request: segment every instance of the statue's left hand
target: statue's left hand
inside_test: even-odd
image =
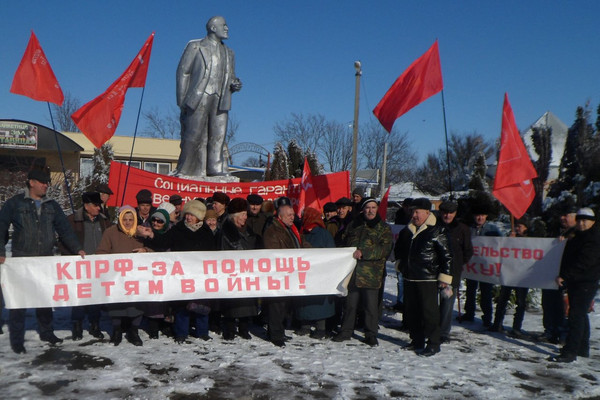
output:
[[[237,78],[231,83],[230,88],[232,92],[240,91],[242,88],[242,82]]]

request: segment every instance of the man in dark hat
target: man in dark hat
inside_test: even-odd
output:
[[[440,219],[443,226],[448,230],[452,252],[453,261],[450,273],[452,276],[452,291],[448,292],[449,296],[445,295],[440,295],[440,315],[441,343],[446,343],[450,342],[450,334],[453,308],[460,285],[463,266],[469,261],[473,254],[473,248],[471,240],[471,233],[469,227],[456,218],[458,206],[456,202],[447,200],[442,202],[439,207]]]
[[[156,208],[152,206],[152,192],[147,189],[142,189],[136,194],[136,198],[138,205],[136,208],[137,218],[138,219],[137,224],[138,226],[151,227],[150,217],[156,210]]]
[[[397,211],[395,217],[395,224],[400,225],[407,225],[410,221],[412,217],[411,209],[413,198],[405,198],[400,207]]]
[[[12,257],[22,257],[52,256],[54,252],[55,239],[56,233],[64,245],[74,254],[78,254],[83,257],[85,253],[79,242],[59,204],[46,196],[50,180],[49,170],[36,168],[31,170],[28,174],[25,191],[10,198],[4,205],[0,211],[0,265],[6,261],[6,246],[10,226],[12,223],[14,230],[12,237]],[[26,353],[24,345],[26,309],[11,309],[9,313],[9,320],[10,342],[12,350],[16,353]],[[52,308],[37,308],[36,314],[41,340],[54,344],[61,343],[62,339],[55,336],[52,324],[53,319]]]
[[[352,207],[353,205],[352,214],[353,218],[355,218],[361,213],[363,200],[365,197],[364,189],[360,187],[356,187],[352,192]]]
[[[82,207],[76,210],[74,214],[70,215],[68,219],[80,242],[86,254],[94,254],[100,242],[105,229],[110,226],[110,222],[107,218],[101,211],[102,205],[102,201],[100,193],[96,192],[87,192],[82,194]],[[99,326],[101,305],[88,305],[86,306],[77,306],[72,308],[71,316],[72,322],[72,340],[76,341],[83,339],[83,320],[87,314],[89,322],[89,327],[88,331],[90,335],[101,340],[104,336],[101,331]],[[64,254],[72,254],[62,246],[60,251]]]
[[[461,321],[474,321],[477,289],[479,288],[481,293],[479,302],[482,313],[482,322],[484,327],[488,328],[492,325],[493,309],[493,284],[485,282],[479,282],[475,280],[466,279],[466,289],[465,314],[459,317]],[[489,205],[481,204],[475,206],[472,211],[474,223],[471,226],[471,232],[472,236],[502,236],[499,230],[495,225],[488,223]]]
[[[378,204],[374,198],[365,198],[362,203],[362,210],[361,217],[353,222],[353,227],[347,236],[348,246],[357,248],[353,255],[357,262],[356,268],[353,272],[348,288],[348,294],[345,301],[345,309],[340,332],[332,340],[338,342],[351,339],[355,327],[356,317],[361,307],[364,312],[364,326],[365,336],[363,342],[371,347],[379,345],[377,339],[379,315],[379,291],[384,281],[384,273],[386,261],[393,248],[393,238],[391,229],[378,215]]]
[[[220,230],[224,221],[227,216],[226,208],[230,201],[229,196],[222,192],[213,192],[212,201],[212,206],[213,210],[217,213],[217,223]]]
[[[339,229],[339,224],[340,226],[339,219],[337,213],[337,207],[335,203],[331,202],[327,202],[323,207],[324,221],[326,229],[331,234],[334,239]]]
[[[431,211],[431,202],[425,198],[419,198],[412,201],[413,213],[411,222],[400,232],[394,249],[404,281],[404,321],[408,326],[411,342],[407,349],[413,350],[423,356],[432,356],[440,352],[441,337],[440,328],[440,310],[438,304],[439,289],[446,289],[452,282],[450,271],[452,260],[452,255],[447,230],[443,225],[438,224],[435,216]]]
[[[352,214],[353,204],[351,200],[346,197],[342,197],[336,201],[338,220],[339,224],[339,228],[337,233],[334,239],[335,241],[336,247],[345,247],[345,237],[348,232],[348,229],[353,219]]]
[[[183,208],[183,200],[181,196],[177,194],[172,194],[169,199],[169,203],[170,203],[175,206],[176,223],[182,220],[183,218],[182,212],[181,212]]]
[[[256,194],[248,194],[247,199],[249,206],[247,217],[246,225],[251,228],[254,233],[260,236],[262,236],[263,229],[267,218],[267,216],[262,210],[263,199],[260,195]]]
[[[107,217],[108,221],[113,221],[114,215],[113,210],[110,210],[107,205],[108,199],[109,201],[110,196],[114,194],[113,192],[106,183],[101,183],[96,186],[95,191],[100,194],[100,196],[102,203],[100,212]],[[110,207],[113,208],[115,207]]]

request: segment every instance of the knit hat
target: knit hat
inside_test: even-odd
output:
[[[367,204],[370,203],[375,203],[375,205],[377,205],[377,201],[373,198],[371,197],[367,197],[366,199],[365,197],[361,203],[361,210],[364,210]]]
[[[153,224],[152,229],[160,233],[162,233],[166,232],[169,228],[170,217],[168,213],[165,209],[159,209],[151,215],[151,220],[154,219],[162,220],[164,223],[161,227],[160,229],[155,229]]]
[[[248,210],[248,203],[245,199],[241,198],[234,198],[234,199],[230,201],[227,207],[227,212],[230,214],[234,214]]]
[[[222,204],[227,206],[229,204],[230,200],[229,196],[222,192],[214,192],[212,199],[213,202],[218,202]]]
[[[175,205],[174,205],[170,202],[164,202],[160,204],[157,209],[160,210],[162,209],[163,210],[167,211],[168,214],[170,214],[176,211]]]
[[[432,203],[426,198],[416,198],[418,199],[414,199],[411,205],[411,208],[416,209],[431,210]]]
[[[97,205],[101,205],[102,203],[100,196],[100,194],[96,192],[86,192],[82,194],[82,202],[83,204],[87,204],[91,203]]]
[[[590,208],[585,207],[578,210],[576,216],[576,220],[588,220],[595,221],[595,215],[594,211]]]
[[[136,199],[138,204],[152,204],[152,193],[147,189],[141,189],[136,195]]]
[[[357,187],[352,191],[352,195],[360,195],[358,196],[364,197],[364,190],[361,188]]]
[[[263,198],[259,195],[255,194],[251,194],[247,196],[247,200],[250,205],[261,205],[263,202]]]
[[[183,210],[184,215],[187,213],[191,214],[195,216],[200,220],[203,220],[205,216],[206,212],[206,207],[201,201],[197,200],[192,200],[185,203]]]

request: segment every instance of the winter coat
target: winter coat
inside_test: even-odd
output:
[[[13,224],[12,247],[12,257],[37,256],[50,256],[54,254],[53,250],[56,243],[56,233],[60,237],[65,246],[74,254],[78,253],[82,248],[65,215],[57,202],[47,197],[41,198],[41,206],[38,213],[34,200],[29,195],[28,188],[22,193],[8,199],[0,211],[0,256],[6,256],[5,246],[8,240],[9,225]]]
[[[294,304],[296,308],[296,318],[302,321],[311,321],[329,318],[335,314],[335,304],[332,296],[299,296],[294,298]],[[308,243],[314,248],[335,248],[335,243],[329,232],[320,226],[316,226],[309,232],[304,233],[303,238]]]
[[[390,227],[377,215],[374,220],[369,221],[365,220],[362,216],[354,221],[351,226],[347,228],[348,234],[346,242],[348,247],[357,247],[362,253],[362,258],[357,260],[357,264],[353,274],[352,280],[358,288],[378,289],[382,286],[386,261],[393,248],[393,236]]]
[[[458,288],[460,284],[463,265],[469,261],[473,254],[473,248],[471,238],[471,233],[469,227],[455,218],[446,228],[448,230],[452,253],[453,258],[450,273],[452,276],[452,286]]]
[[[68,216],[67,218],[77,237],[82,246],[85,247],[86,219],[88,222],[89,220],[83,207],[75,211],[75,213]],[[99,228],[99,232],[102,236],[107,227],[111,226],[111,224],[107,217],[101,212],[96,218],[97,227]],[[61,240],[59,248],[60,248],[61,254],[71,254],[65,247]],[[95,250],[97,247],[96,245],[92,252],[85,251],[88,254],[94,254]]]
[[[170,251],[212,251],[217,250],[216,239],[208,226],[204,224],[195,232],[186,227],[184,219],[176,224],[164,234],[160,235],[156,235],[151,239],[145,241],[146,245],[151,248],[164,249],[170,249]]]
[[[257,213],[259,214],[254,215],[248,212],[247,217],[246,226],[252,230],[256,235],[262,236],[262,235],[267,218],[266,214],[262,212]]]
[[[335,238],[339,229],[340,224],[339,223],[339,217],[335,216],[329,219],[330,220],[325,221],[325,225],[326,229],[330,234],[333,238]]]
[[[241,232],[230,219],[226,219],[223,224],[218,241],[220,250],[251,250],[261,248],[261,238],[253,232],[251,228],[247,227]],[[255,298],[239,298],[235,299],[222,299],[220,305],[223,316],[227,318],[236,318],[249,317],[258,315],[258,300]]]
[[[448,284],[452,284],[452,277],[450,273],[452,262],[452,255],[447,231],[444,226],[436,225],[437,219],[432,212],[421,226],[417,227],[411,222],[400,232],[394,249],[396,258],[399,262],[399,268],[405,280],[414,281],[441,281]]]
[[[263,238],[264,247],[267,249],[283,249],[298,248],[290,230],[286,227],[283,224],[277,217],[274,217],[271,223],[265,227]],[[301,243],[301,247],[311,247],[304,242]]]
[[[576,231],[574,237],[567,241],[562,257],[560,271],[560,276],[566,281],[567,289],[571,284],[590,283],[597,282],[600,278],[600,228],[596,222],[592,227],[584,231]]]

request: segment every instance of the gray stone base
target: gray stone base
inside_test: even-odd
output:
[[[239,178],[231,175],[227,176],[195,176],[179,175],[176,177],[183,179],[198,181],[218,183],[233,183],[241,181]]]

